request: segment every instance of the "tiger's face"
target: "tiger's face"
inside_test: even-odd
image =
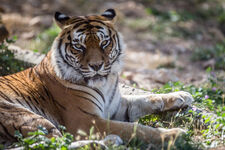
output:
[[[102,85],[104,84],[110,74],[114,74],[119,72],[121,67],[121,57],[123,53],[123,49],[122,40],[120,34],[115,30],[114,25],[116,14],[113,9],[107,9],[103,14],[98,16],[94,15],[90,16],[69,17],[61,13],[56,12],[55,17],[56,23],[61,27],[62,31],[59,35],[55,41],[53,45],[53,62],[56,73],[60,78],[74,82],[84,81],[91,86],[95,86],[95,84]]]

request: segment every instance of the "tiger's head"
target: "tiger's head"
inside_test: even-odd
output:
[[[107,9],[103,14],[99,15],[80,16],[76,17],[71,17],[61,13],[57,12],[55,14],[55,20],[57,24],[62,30],[61,32],[55,40],[53,44],[52,51],[52,63],[57,76],[64,80],[67,80],[71,82],[76,83],[84,82],[88,85],[93,87],[97,85],[101,86],[105,84],[108,76],[112,74],[116,74],[120,71],[122,64],[122,57],[124,53],[123,50],[124,50],[123,41],[120,34],[116,30],[114,26],[116,19],[116,13],[114,9]]]

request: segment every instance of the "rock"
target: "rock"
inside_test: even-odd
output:
[[[102,140],[105,145],[113,145],[118,146],[123,144],[123,141],[119,136],[115,135],[111,135],[113,134],[106,136],[104,140]]]
[[[21,38],[26,39],[32,39],[35,35],[36,34],[32,31],[30,32],[26,32],[21,34]]]
[[[30,26],[40,26],[40,25],[45,28],[47,28],[51,26],[53,21],[52,16],[46,15],[44,16],[39,16],[32,18],[30,22],[29,23]]]
[[[203,63],[203,67],[206,68],[210,67],[214,67],[216,62],[215,63],[215,59],[212,59],[208,60]]]
[[[159,69],[155,71],[151,74],[150,73],[150,78],[151,78],[156,81],[164,84],[170,81],[175,82],[179,81],[179,79],[175,74],[174,72],[168,69],[160,68],[162,69]]]
[[[14,55],[16,59],[23,61],[27,63],[33,64],[37,64],[40,63],[45,56],[44,54],[37,53],[33,52],[30,50],[23,50],[19,47],[14,45],[10,45],[9,48],[11,50],[14,52]]]

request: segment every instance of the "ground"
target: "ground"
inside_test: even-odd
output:
[[[129,85],[148,90],[161,87],[170,81],[174,82],[178,81],[187,85],[193,85],[198,87],[207,84],[210,72],[216,74],[222,81],[218,80],[219,87],[224,93],[225,63],[225,2],[222,0],[209,1],[211,0],[191,0],[187,1],[183,0],[142,0],[138,1],[110,0],[106,1],[100,0],[78,0],[74,1],[70,0],[14,0],[13,2],[8,0],[1,0],[0,12],[2,17],[3,22],[9,31],[11,36],[17,36],[16,45],[24,49],[28,49],[36,52],[45,53],[49,50],[53,39],[58,34],[59,30],[54,24],[53,19],[53,15],[55,11],[61,11],[70,15],[78,15],[97,14],[102,12],[108,8],[116,8],[118,11],[118,21],[117,22],[118,30],[123,34],[126,45],[127,44],[125,61],[124,65],[124,69],[121,75],[121,82],[125,83]]]

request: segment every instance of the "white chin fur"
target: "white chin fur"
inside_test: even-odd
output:
[[[88,82],[87,82],[89,87],[97,87],[95,88],[99,87],[103,87],[106,83],[106,78],[102,78],[100,79],[94,79],[96,80],[89,79]]]

